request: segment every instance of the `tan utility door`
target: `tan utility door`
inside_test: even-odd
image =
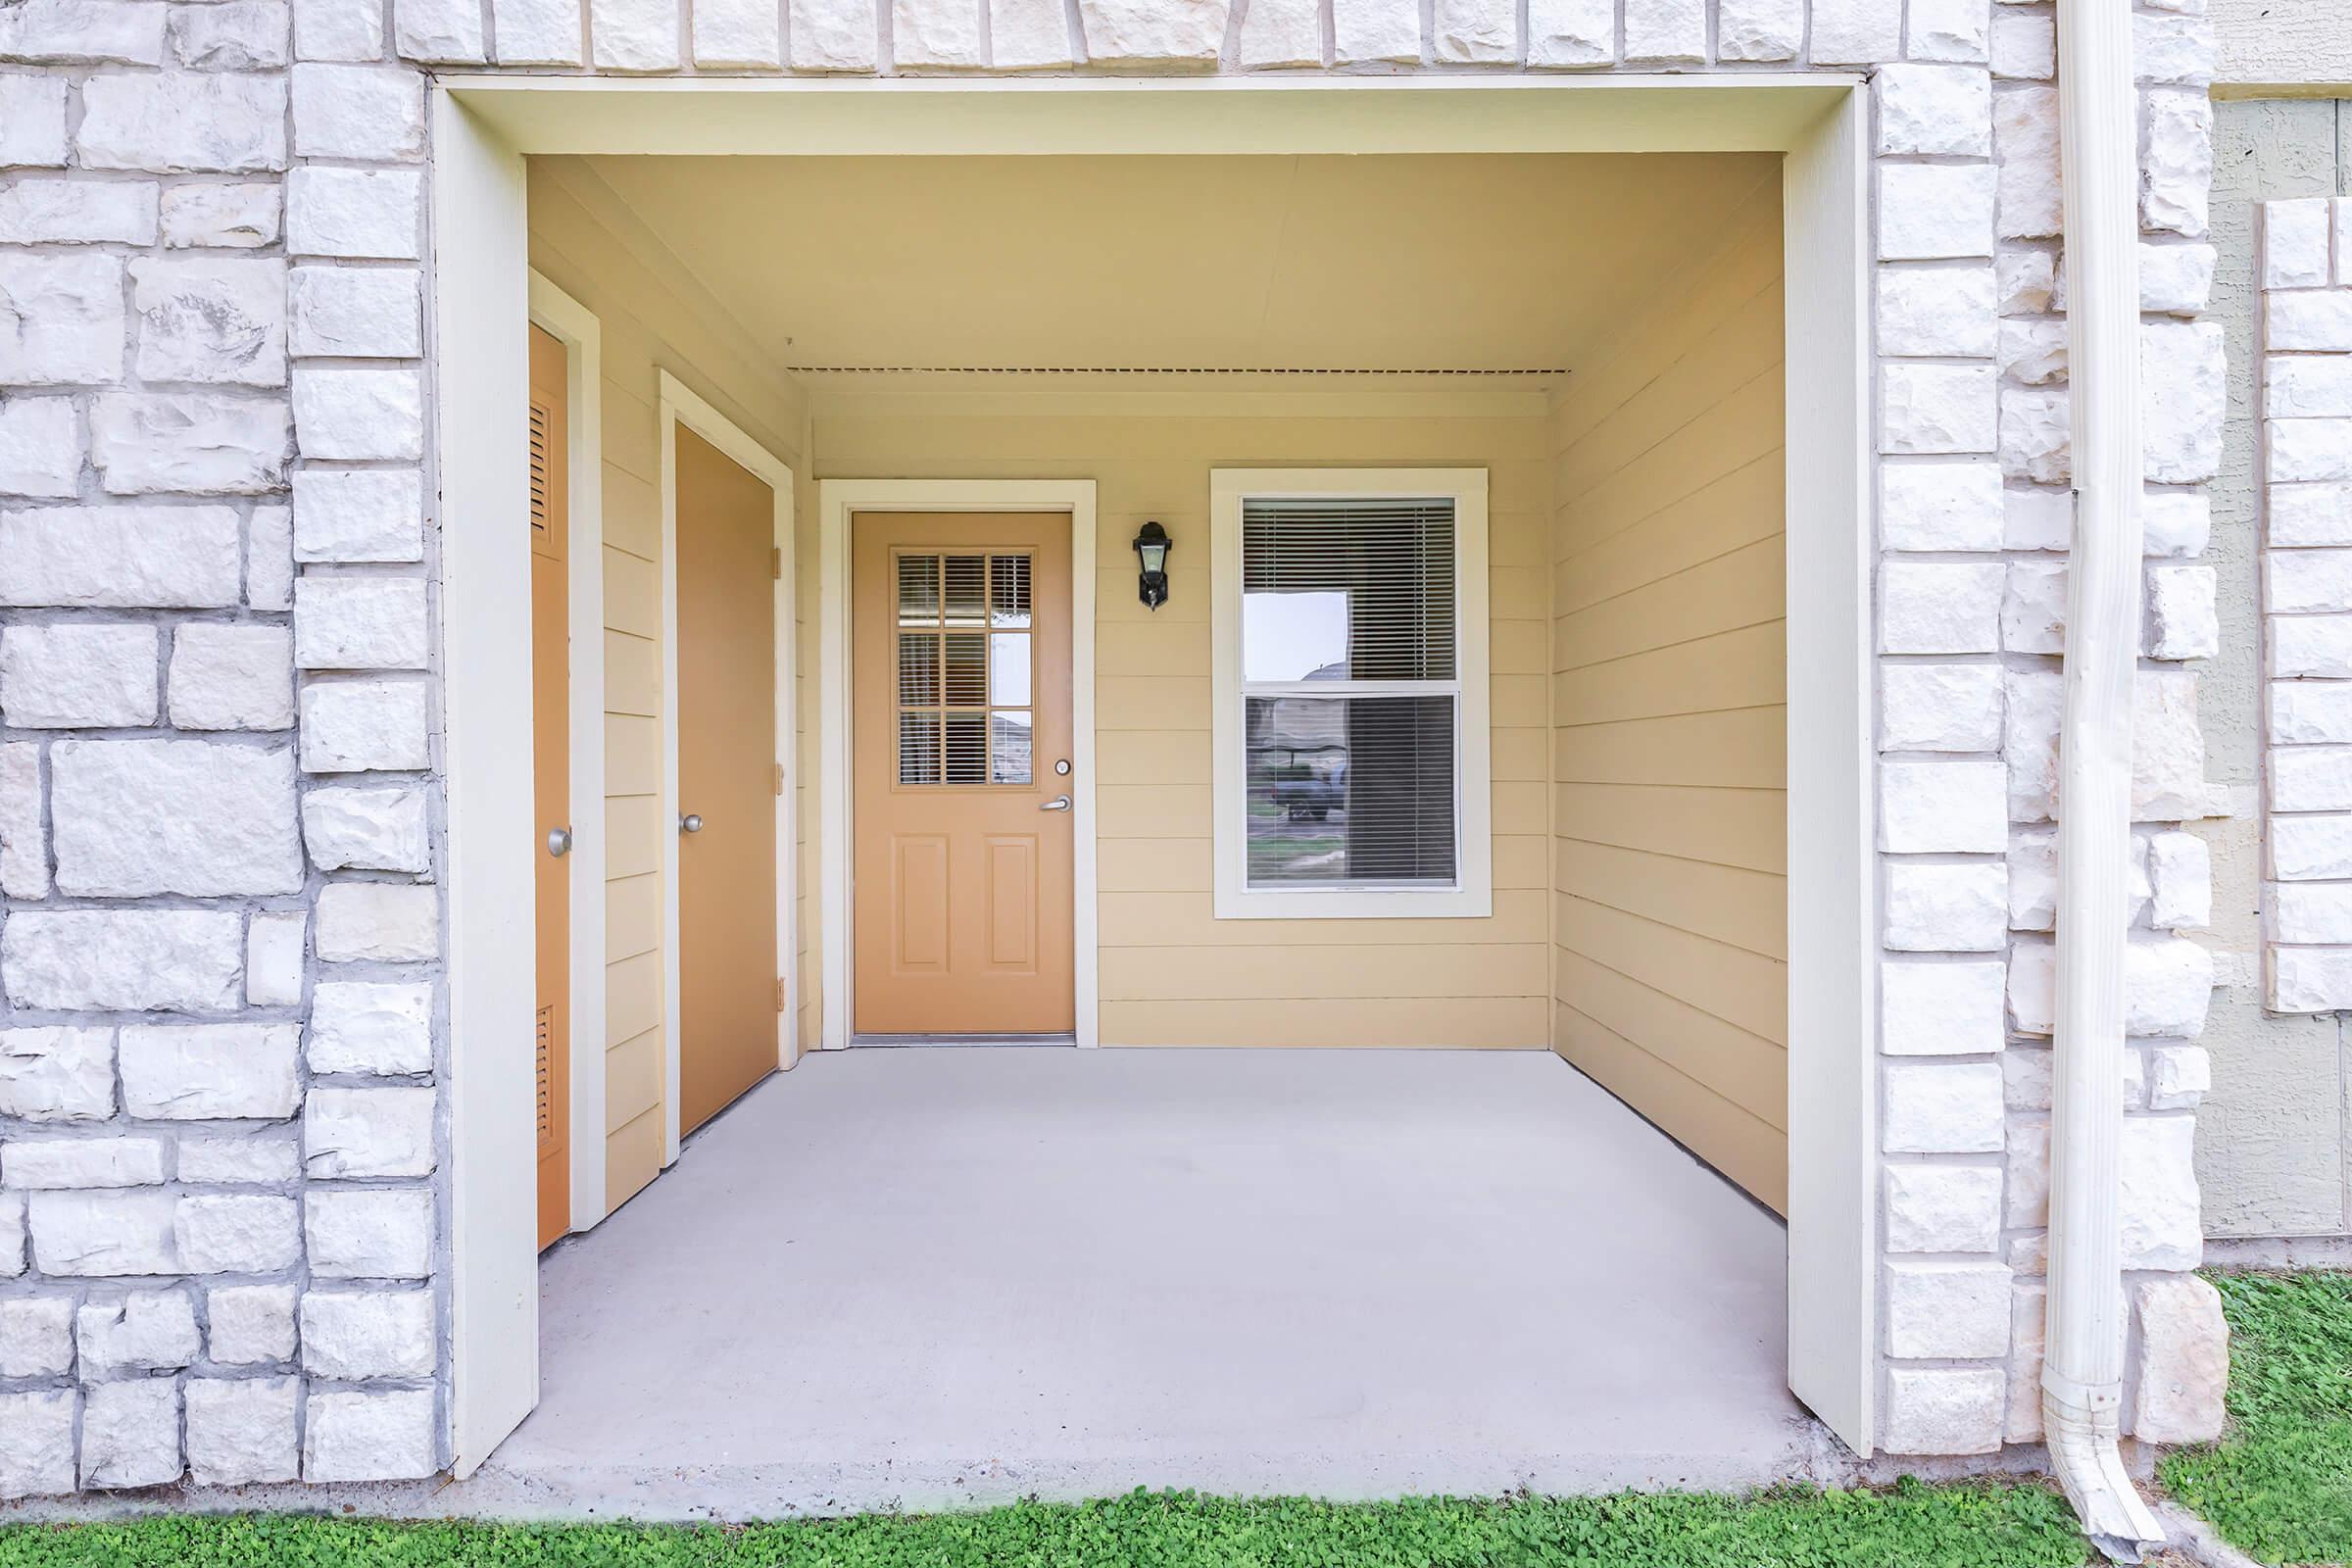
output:
[[[774,498],[771,488],[682,424],[675,431],[680,912],[679,1002],[680,1130],[694,1130],[779,1065],[780,978],[778,973],[776,797],[783,791],[775,738]]]
[[[552,335],[534,325],[530,329],[529,383],[532,698],[535,816],[541,838],[535,882],[537,1213],[538,1246],[544,1249],[569,1229],[569,841],[568,531],[566,351]]]
[[[1063,514],[862,514],[854,520],[852,695],[854,751],[855,929],[854,1031],[863,1034],[1061,1034],[1074,1029],[1071,777],[1070,521]]]

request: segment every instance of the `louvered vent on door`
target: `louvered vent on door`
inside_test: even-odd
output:
[[[543,1152],[552,1145],[555,1135],[552,1100],[552,1041],[554,1030],[554,1005],[547,1005],[538,1009],[536,1037],[536,1118],[538,1148]]]
[[[551,488],[550,462],[553,411],[545,404],[533,399],[529,407],[529,506],[531,526],[535,537],[546,537],[550,526]]]

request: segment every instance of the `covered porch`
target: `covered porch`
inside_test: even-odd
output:
[[[739,1517],[1109,1494],[1139,1486],[1339,1496],[1738,1487],[1822,1473],[1840,1450],[1786,1391],[1785,1230],[1776,1218],[1551,1053],[939,1048],[826,1052],[762,1084],[686,1144],[676,1166],[591,1233],[564,1241],[542,1263],[541,1402],[464,1490],[533,1507]]]

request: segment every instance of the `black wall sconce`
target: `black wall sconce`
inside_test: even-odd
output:
[[[1147,521],[1132,542],[1140,560],[1139,600],[1147,607],[1154,611],[1167,601],[1169,593],[1166,561],[1172,544],[1164,528],[1156,521]]]

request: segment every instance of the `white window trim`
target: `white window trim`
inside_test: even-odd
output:
[[[1210,525],[1214,910],[1217,919],[1320,918],[1487,918],[1493,912],[1488,474],[1480,468],[1212,469]],[[1456,667],[1460,691],[1457,714],[1456,884],[1450,888],[1376,887],[1252,889],[1248,884],[1247,798],[1242,663],[1242,516],[1245,498],[1342,498],[1355,495],[1450,498],[1455,507]]]

